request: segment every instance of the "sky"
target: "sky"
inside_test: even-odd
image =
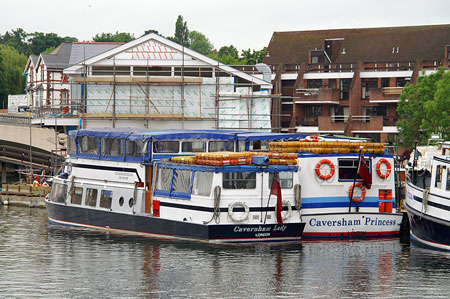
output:
[[[259,50],[268,45],[274,31],[290,31],[332,29],[450,24],[450,0],[316,0],[274,0],[270,1],[264,0],[255,1],[235,0],[161,0],[41,0],[0,0],[0,34],[13,29],[22,28],[27,32],[55,33],[61,36],[72,36],[81,41],[89,41],[97,34],[104,32],[113,33],[117,31],[130,33],[139,38],[145,30],[154,29],[164,36],[173,36],[178,15],[182,15],[189,29],[201,32],[207,36],[216,49],[225,46],[233,45],[238,49],[252,49]]]

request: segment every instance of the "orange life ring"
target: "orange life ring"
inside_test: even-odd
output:
[[[358,182],[354,184],[354,187],[358,187],[360,188],[362,193],[360,197],[359,198],[355,198],[354,195],[351,199],[353,202],[358,203],[362,202],[364,199],[366,194],[366,190],[362,184]],[[351,185],[349,189],[349,197],[353,196],[352,195],[353,185]]]
[[[321,159],[316,165],[315,171],[317,176],[321,179],[323,180],[327,180],[333,177],[333,176],[335,172],[335,167],[333,163],[330,160],[326,159]],[[328,164],[330,168],[330,173],[327,175],[325,175],[320,172],[320,168],[322,164]]]
[[[391,170],[391,165],[387,159],[383,158],[381,159],[380,159],[376,165],[377,176],[378,175],[381,179],[385,179],[390,176]],[[381,164],[385,164],[387,168],[387,171],[384,173],[381,172]]]

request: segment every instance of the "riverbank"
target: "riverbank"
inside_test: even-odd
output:
[[[32,186],[24,184],[3,184],[0,193],[0,203],[3,205],[8,205],[23,206],[32,207],[45,208],[45,196],[51,191],[51,187],[36,186]]]

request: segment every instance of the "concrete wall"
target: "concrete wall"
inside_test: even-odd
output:
[[[28,145],[30,144],[30,128],[31,127],[27,126],[0,124],[0,140],[22,143]],[[47,128],[32,127],[32,135],[31,139],[33,147],[36,147],[45,150],[50,151],[55,149],[55,130]],[[62,146],[58,144],[58,149]]]

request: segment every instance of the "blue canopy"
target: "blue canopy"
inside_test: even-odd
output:
[[[241,172],[259,172],[257,173],[266,172],[272,173],[277,172],[297,172],[299,168],[295,166],[281,165],[271,165],[264,167],[259,167],[255,165],[247,165],[225,166],[218,166],[200,165],[184,164],[169,162],[155,162],[154,165],[161,168],[165,168],[176,169],[197,171],[208,172],[213,172],[217,173],[222,172],[222,173]]]

